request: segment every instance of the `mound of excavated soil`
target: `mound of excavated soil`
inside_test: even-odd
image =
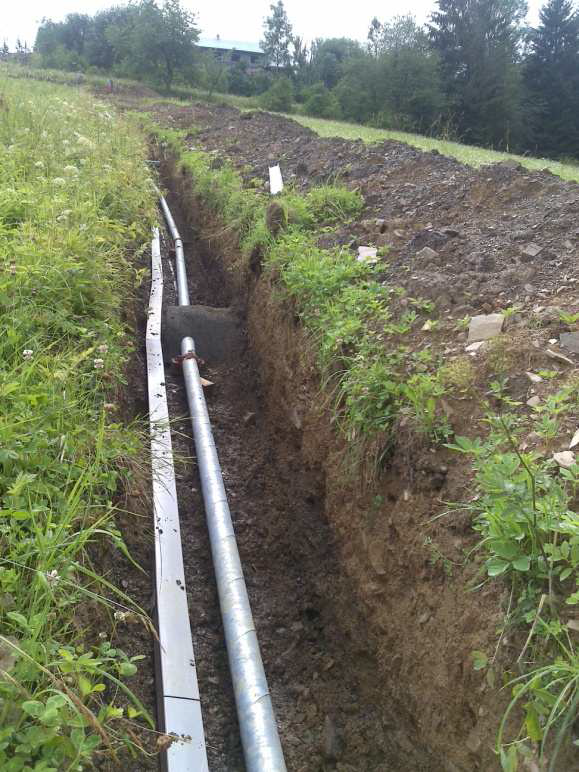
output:
[[[517,305],[521,310],[554,305],[564,308],[577,303],[579,236],[579,185],[559,179],[549,172],[531,172],[511,161],[474,170],[436,152],[426,153],[393,140],[369,145],[360,140],[324,139],[294,121],[264,112],[241,113],[233,108],[201,105],[182,107],[159,105],[155,109],[157,119],[180,128],[200,128],[190,138],[191,145],[227,156],[247,179],[258,178],[266,189],[269,165],[280,162],[285,182],[303,188],[337,179],[363,192],[366,206],[361,218],[328,237],[324,244],[388,246],[384,262],[384,279],[406,287],[410,294],[437,298],[439,306],[459,316]]]

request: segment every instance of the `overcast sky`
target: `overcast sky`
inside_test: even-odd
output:
[[[435,5],[434,0],[391,0],[387,3],[374,0],[285,0],[285,6],[295,32],[308,40],[318,37],[349,37],[361,40],[365,39],[370,20],[376,15],[382,20],[398,14],[413,13],[421,21],[425,21]],[[263,19],[269,12],[270,0],[183,0],[183,5],[197,12],[202,37],[215,37],[218,33],[222,38],[248,42],[259,42],[261,35]],[[123,0],[0,0],[1,9],[0,30],[0,41],[5,38],[12,48],[17,37],[33,45],[38,24],[44,16],[59,21],[68,13],[74,12],[93,13],[97,10],[123,4]],[[530,0],[530,21],[535,22],[540,0]]]

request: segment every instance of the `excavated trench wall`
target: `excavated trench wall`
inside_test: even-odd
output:
[[[267,273],[256,275],[239,251],[236,235],[223,226],[195,195],[192,180],[178,168],[175,160],[164,158],[161,164],[162,180],[179,202],[189,225],[206,246],[208,271],[214,259],[225,277],[233,304],[246,317],[249,340],[260,366],[266,409],[283,442],[298,446],[303,463],[309,467],[314,485],[309,494],[325,502],[325,513],[336,540],[341,567],[354,585],[360,602],[355,614],[343,606],[340,616],[344,629],[360,643],[359,654],[379,663],[375,678],[382,684],[391,706],[390,714],[400,721],[384,727],[411,756],[410,744],[427,748],[431,760],[425,768],[447,772],[501,769],[494,751],[495,732],[507,698],[472,667],[471,651],[478,649],[491,650],[496,640],[496,627],[501,618],[496,588],[469,595],[465,586],[475,570],[455,567],[425,547],[425,539],[462,549],[474,543],[468,516],[456,518],[441,532],[424,524],[440,510],[440,502],[464,494],[466,471],[458,464],[451,464],[447,451],[435,451],[400,435],[396,450],[379,480],[368,479],[348,461],[348,445],[332,423],[331,394],[322,392],[312,350],[288,302]],[[360,607],[367,624],[364,630],[358,627]],[[340,608],[339,590],[333,601]]]

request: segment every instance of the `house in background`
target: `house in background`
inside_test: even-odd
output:
[[[197,46],[203,51],[211,52],[218,60],[225,61],[232,65],[239,63],[245,64],[249,72],[264,69],[266,66],[266,56],[260,47],[258,43],[249,43],[238,41],[225,41],[218,36],[213,39],[203,38],[198,41]]]

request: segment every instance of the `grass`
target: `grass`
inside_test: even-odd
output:
[[[112,645],[112,631],[126,613],[141,613],[124,593],[114,588],[91,561],[89,546],[98,540],[127,553],[115,522],[115,495],[129,479],[129,462],[142,452],[137,431],[125,428],[117,416],[124,367],[133,347],[121,318],[136,277],[130,258],[148,242],[156,200],[144,161],[147,147],[138,131],[83,94],[45,83],[0,78],[0,461],[0,767],[7,772],[22,770],[84,769],[96,753],[114,755],[118,747],[135,746],[124,726],[145,712],[124,681],[136,672],[136,663]]]

